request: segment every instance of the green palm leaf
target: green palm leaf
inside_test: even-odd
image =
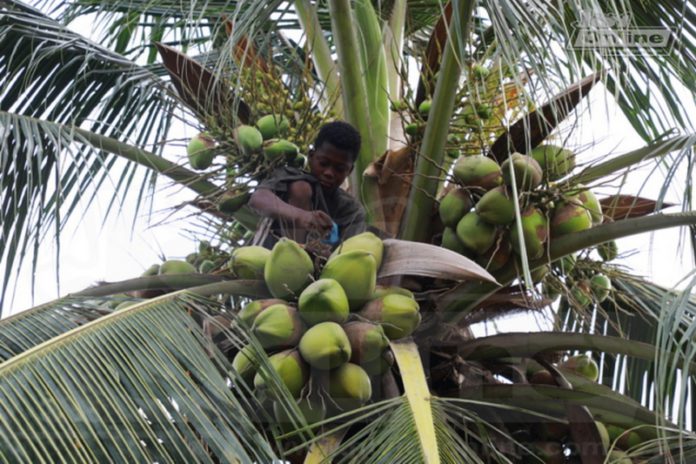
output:
[[[233,375],[231,388],[225,374],[230,368],[220,354],[211,350],[199,327],[188,314],[189,310],[213,309],[216,305],[205,299],[182,295],[177,298],[160,299],[157,303],[135,306],[81,327],[13,358],[0,367],[2,415],[3,456],[14,462],[64,461],[97,462],[119,461],[124,462],[213,462],[217,461],[269,462],[277,457],[268,439],[258,432],[254,421],[264,420],[259,408],[243,391]]]
[[[115,283],[103,283],[45,304],[20,312],[11,317],[0,320],[0,363],[5,361],[55,337],[114,312],[121,303],[140,303],[141,299],[129,296],[126,292],[151,289],[166,291],[185,289],[202,296],[225,294],[255,298],[265,298],[270,296],[264,284],[257,281],[234,280],[222,281],[220,277],[209,275],[161,275],[159,276],[143,277]]]
[[[93,132],[126,140],[159,153],[162,147],[159,143],[170,123],[172,101],[151,73],[63,28],[56,22],[33,10],[11,8],[4,4],[0,21],[0,93],[2,100],[0,116],[0,221],[3,227],[0,236],[0,258],[5,270],[0,292],[0,307],[12,271],[20,267],[30,248],[38,249],[40,239],[51,229],[59,232],[68,217],[80,207],[88,207],[112,172],[117,172],[116,191],[106,213],[119,197],[134,196],[136,200],[135,214],[145,201],[147,186],[153,187],[156,173],[146,173],[141,185],[134,185],[135,164],[116,164],[116,158],[106,156],[91,147],[73,145],[74,132],[57,126],[82,127]]]

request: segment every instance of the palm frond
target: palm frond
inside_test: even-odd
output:
[[[686,428],[686,404],[694,399],[694,391],[688,387],[696,377],[683,363],[692,363],[695,357],[692,344],[696,306],[692,293],[694,282],[690,281],[683,291],[668,290],[648,282],[627,277],[616,279],[617,287],[622,292],[617,296],[615,304],[624,310],[624,314],[617,313],[615,317],[619,330],[626,332],[639,334],[654,343],[662,350],[668,350],[672,355],[655,357],[654,369],[648,369],[642,364],[626,363],[625,368],[630,380],[627,384],[628,395],[646,397],[666,417],[670,418],[682,428]],[[638,311],[645,317],[626,317]]]
[[[88,207],[95,197],[96,191],[110,180],[110,173],[117,172],[116,191],[106,213],[127,196],[135,197],[135,216],[146,201],[148,185],[153,188],[157,173],[146,172],[140,190],[134,185],[136,168],[135,164],[123,164],[91,147],[72,145],[76,135],[71,130],[55,129],[56,125],[67,125],[118,138],[160,153],[162,149],[161,140],[169,127],[173,102],[151,73],[65,29],[57,23],[32,10],[17,10],[3,4],[0,22],[0,93],[3,101],[0,110],[0,215],[2,226],[0,237],[1,261],[6,271],[0,293],[0,307],[12,270],[19,267],[33,245],[35,256],[41,237],[51,228],[58,232],[79,206]],[[44,121],[55,125],[50,130]]]
[[[661,29],[668,33],[666,47],[662,49],[652,49],[645,47],[629,50],[624,50],[619,54],[614,54],[610,57],[600,56],[601,50],[586,51],[599,61],[612,64],[614,68],[621,71],[607,80],[608,89],[615,94],[618,103],[636,131],[646,140],[654,139],[675,126],[694,128],[689,108],[684,105],[684,98],[691,94],[692,100],[696,90],[696,80],[694,80],[694,63],[696,59],[696,47],[693,42],[696,35],[696,14],[689,4],[671,1],[653,5],[637,0],[628,1],[626,11],[631,19],[631,28],[656,30]],[[603,1],[599,2],[604,12],[621,15],[622,11],[612,11],[613,2]],[[650,109],[645,109],[646,102]]]
[[[225,358],[211,348],[198,325],[189,315],[189,311],[215,311],[219,304],[197,297],[181,295],[175,299],[166,299],[134,306],[76,329],[13,358],[0,367],[2,410],[0,425],[5,445],[1,451],[12,462],[67,461],[92,462],[120,461],[125,462],[213,462],[217,461],[270,462],[276,458],[271,439],[258,432],[256,421],[263,420],[262,410],[252,397],[239,390],[241,383],[231,370]],[[43,411],[40,420],[35,414],[36,409]]]
[[[278,0],[267,2],[242,2],[234,0],[178,2],[153,2],[144,0],[103,2],[88,0],[68,3],[53,1],[53,5],[44,5],[42,9],[58,11],[57,20],[68,24],[80,18],[90,17],[96,26],[97,42],[136,61],[146,59],[149,64],[155,61],[154,41],[187,51],[192,48],[202,52],[213,46],[218,48],[226,41],[225,22],[228,17],[235,22],[235,29],[263,31],[291,29],[299,29],[297,17],[277,14],[288,7]]]
[[[117,304],[127,299],[118,300],[110,299],[109,300],[93,298],[89,300],[64,298],[22,312],[11,317],[0,320],[0,362],[3,362],[57,336],[97,319],[114,311],[114,300]]]
[[[372,462],[402,462],[407,463],[438,462],[427,460],[422,449],[417,427],[411,407],[405,397],[400,397],[374,404],[361,409],[352,414],[361,426],[359,430],[339,444],[329,456],[335,463]],[[474,451],[458,434],[454,424],[450,423],[438,404],[434,403],[432,422],[437,438],[440,462],[451,464],[466,462],[478,463],[482,462]],[[333,433],[341,428],[332,428]]]
[[[21,312],[0,321],[0,363],[78,327],[110,314],[117,310],[122,303],[134,304],[142,302],[141,298],[130,296],[128,292],[139,290],[159,290],[163,292],[184,289],[201,296],[222,294],[256,298],[270,297],[264,284],[256,281],[234,280],[223,281],[220,277],[208,275],[161,275],[159,276],[143,277],[115,283],[104,282],[98,285]]]
[[[603,80],[636,131],[647,141],[653,140],[677,126],[691,130],[687,115],[693,111],[692,101],[696,89],[693,77],[693,34],[696,18],[689,8],[675,1],[657,8],[647,7],[643,1],[611,2],[600,0],[581,0],[557,7],[546,2],[502,2],[498,0],[487,0],[481,3],[486,13],[482,20],[493,31],[489,51],[501,57],[506,67],[522,67],[530,76],[544,76],[535,80],[536,85],[525,90],[533,102],[552,96],[554,87],[563,89],[585,74],[587,69],[607,72]],[[610,48],[594,48],[590,45],[576,47],[575,43],[587,13],[599,18],[631,17],[634,21],[632,28],[670,29],[669,48],[664,50],[651,50],[647,47],[637,47],[619,41]]]
[[[696,281],[692,278],[685,289],[677,294],[669,294],[661,299],[661,311],[657,330],[656,345],[664,350],[670,350],[674,355],[668,356],[656,357],[655,362],[656,367],[655,378],[660,380],[655,383],[655,407],[680,428],[686,428],[688,414],[687,405],[696,401],[695,391],[689,389],[690,382],[696,381],[696,373],[689,371],[689,366],[696,358],[696,347],[693,342],[696,335],[696,303],[693,297],[693,291]]]

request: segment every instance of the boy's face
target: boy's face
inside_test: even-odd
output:
[[[353,164],[351,155],[347,151],[339,149],[327,142],[323,142],[322,145],[310,151],[308,156],[310,171],[319,181],[324,191],[333,191],[341,185],[353,169]]]

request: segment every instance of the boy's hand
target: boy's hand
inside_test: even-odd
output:
[[[322,211],[314,210],[316,211],[302,211],[297,220],[299,229],[318,231],[323,234],[331,230],[332,226],[332,220],[329,215]]]

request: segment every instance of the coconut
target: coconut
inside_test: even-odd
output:
[[[463,255],[466,255],[469,251],[464,245],[458,237],[456,231],[450,227],[446,227],[443,232],[441,244],[442,247]]]
[[[278,299],[264,299],[260,300],[256,300],[245,305],[238,313],[238,317],[243,324],[250,328],[258,315],[265,309],[270,306],[277,304],[288,304],[284,300]]]
[[[553,145],[541,145],[534,148],[529,154],[533,158],[538,162],[547,180],[553,181],[563,177],[571,172],[575,166],[575,155],[572,151]]]
[[[339,409],[344,410],[350,410],[358,408],[367,402],[372,397],[372,388],[370,379],[367,373],[358,365],[351,363],[346,363],[336,369],[332,370],[329,375],[329,395]]]
[[[228,263],[228,267],[239,279],[262,279],[264,275],[264,268],[271,255],[271,251],[261,246],[247,246],[234,249]]]
[[[191,167],[197,170],[203,170],[210,167],[215,156],[215,141],[208,133],[202,132],[193,137],[189,142],[187,146],[187,155]]]
[[[380,323],[385,333],[389,339],[398,339],[411,335],[420,322],[421,318],[417,301],[404,295],[392,294],[372,301],[365,306],[360,312],[360,316],[371,321]]]
[[[569,198],[555,207],[553,213],[550,226],[552,236],[560,236],[578,232],[588,229],[592,226],[592,221],[591,216],[586,208],[579,202],[578,198],[574,196]]]
[[[261,134],[263,139],[266,140],[284,136],[287,132],[289,128],[289,124],[288,119],[281,115],[270,114],[262,117],[257,120],[256,126]]]
[[[186,261],[178,260],[168,260],[160,265],[159,270],[159,275],[169,275],[188,274],[192,274],[197,273],[197,269],[191,264]]]
[[[496,231],[495,227],[484,221],[479,217],[477,213],[472,211],[464,216],[457,225],[456,234],[463,245],[469,250],[478,254],[483,254],[492,246],[495,241]]]
[[[351,349],[351,362],[361,365],[379,358],[388,346],[389,340],[380,324],[361,321],[354,321],[347,324],[343,327],[350,343]]]
[[[263,153],[266,160],[270,162],[274,162],[281,159],[292,160],[299,154],[299,147],[290,141],[283,139],[271,139],[263,143]]]
[[[442,198],[439,204],[438,211],[443,224],[447,227],[455,228],[459,221],[471,208],[473,204],[471,199],[471,195],[464,189],[457,188],[450,191]]]
[[[261,150],[263,142],[263,137],[260,131],[253,126],[245,125],[241,125],[234,129],[233,134],[235,140],[241,152],[248,155],[256,153]]]
[[[373,253],[359,250],[351,250],[353,251],[342,252],[328,260],[321,274],[322,279],[328,278],[336,280],[344,290],[348,299],[350,310],[355,311],[361,308],[366,302],[370,300],[374,292],[376,284],[376,262]]]
[[[546,218],[539,210],[533,207],[529,207],[521,213],[521,226],[527,255],[529,259],[536,259],[541,257],[544,253],[544,248],[548,235],[548,227]],[[521,254],[521,249],[520,238],[517,223],[512,226],[510,236],[512,248],[518,255]]]
[[[514,171],[514,180],[516,185],[519,190],[526,191],[536,188],[541,182],[543,173],[541,168],[534,158],[520,153],[513,153],[501,166],[503,179],[506,185],[511,186],[513,182],[512,173]]]
[[[496,161],[488,157],[481,155],[474,155],[461,158],[456,162],[453,169],[453,173],[456,179],[465,186],[472,187],[479,187],[485,190],[489,190],[502,184],[503,180],[501,168]]]
[[[276,304],[268,307],[258,314],[254,320],[252,327],[252,331],[263,348],[267,350],[272,350],[286,348],[297,345],[305,331],[305,326],[296,309],[284,304]]]
[[[373,233],[368,231],[351,237],[341,243],[332,254],[331,257],[343,254],[355,250],[369,252],[373,257],[375,261],[377,269],[381,266],[383,255],[384,246],[382,240]]]
[[[269,290],[274,297],[284,299],[296,297],[310,284],[313,278],[314,266],[312,260],[305,250],[294,241],[283,236],[274,246],[264,268],[264,279]]]
[[[350,311],[348,299],[345,292],[339,283],[333,279],[319,279],[308,286],[300,295],[298,305],[300,315],[307,324],[312,325],[322,322],[331,321],[341,323],[347,319]]]
[[[269,357],[268,361],[280,378],[282,382],[287,388],[291,396],[295,398],[299,398],[302,390],[309,379],[309,369],[297,350],[293,349],[279,352]],[[254,378],[254,386],[261,390],[267,387],[266,380],[258,371]]]
[[[320,369],[333,369],[343,364],[349,360],[351,356],[351,345],[346,333],[340,325],[334,322],[322,322],[310,328],[302,337],[298,346],[300,353],[305,361],[313,367]]]
[[[490,224],[497,225],[507,225],[514,221],[515,217],[515,208],[514,201],[507,192],[505,187],[500,186],[489,191],[480,198],[476,205],[475,210],[479,217],[484,221]]]

